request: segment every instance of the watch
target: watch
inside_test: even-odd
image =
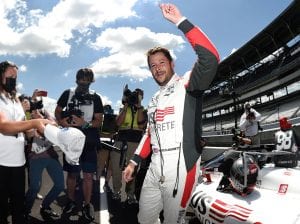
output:
[[[92,127],[92,123],[90,122],[85,122],[81,127],[83,128],[81,129],[86,129]]]

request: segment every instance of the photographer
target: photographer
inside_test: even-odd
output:
[[[239,124],[240,129],[243,133],[246,138],[249,138],[254,146],[258,146],[260,145],[259,126],[259,122],[261,118],[261,114],[257,112],[254,108],[252,108],[250,104],[248,102],[244,104],[244,112],[241,117],[240,122],[240,126]]]
[[[99,129],[103,118],[103,107],[101,97],[93,91],[89,89],[90,84],[94,81],[94,74],[92,70],[88,68],[83,68],[78,70],[76,77],[76,81],[77,87],[65,90],[58,100],[56,109],[55,110],[55,116],[59,124],[63,127],[75,127],[81,130],[86,135],[86,140],[84,148],[80,158],[80,165],[73,165],[69,164],[64,160],[63,169],[68,172],[66,182],[69,201],[63,210],[63,216],[68,217],[77,213],[77,210],[75,200],[75,190],[77,177],[82,169],[83,175],[83,187],[82,185],[84,200],[84,204],[82,210],[83,217],[89,221],[94,220],[94,209],[92,204],[90,204],[93,184],[93,175],[97,170],[97,149],[100,143]]]
[[[137,89],[133,92],[128,89],[126,84],[124,91],[122,101],[124,105],[119,114],[116,118],[116,122],[118,127],[118,133],[116,138],[115,147],[120,148],[121,152],[112,151],[111,154],[112,171],[113,183],[113,199],[120,200],[121,197],[120,192],[122,185],[122,171],[125,165],[125,161],[129,162],[129,160],[133,155],[143,134],[145,124],[146,120],[144,114],[144,109],[141,103],[143,96],[143,92],[141,89]],[[135,181],[133,180],[126,184],[127,202],[128,204],[132,204],[137,203],[137,201],[134,194],[135,190]]]

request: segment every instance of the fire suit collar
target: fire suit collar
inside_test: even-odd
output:
[[[162,91],[166,89],[175,82],[176,79],[178,79],[178,76],[175,72],[174,74],[167,84],[164,86],[160,86],[160,91]]]

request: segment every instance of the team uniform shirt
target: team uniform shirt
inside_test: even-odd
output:
[[[0,149],[0,165],[10,167],[19,167],[25,165],[25,155],[24,150],[25,142],[24,133],[19,133],[15,135],[7,135],[0,133],[0,140],[1,144]],[[21,121],[25,119],[25,114],[23,110],[22,106],[20,102],[13,101],[7,98],[2,94],[0,97],[0,111],[4,113],[7,119],[13,121]]]
[[[138,217],[140,223],[157,223],[156,218],[161,210],[164,209],[164,217],[166,223],[181,223],[192,191],[195,185],[200,165],[200,157],[202,150],[200,142],[202,131],[202,94],[209,86],[215,75],[219,59],[217,51],[213,45],[201,30],[185,19],[177,26],[186,36],[198,56],[198,60],[195,64],[192,71],[187,73],[181,77],[175,74],[167,84],[166,86],[160,87],[159,91],[153,96],[148,106],[148,125],[147,130],[138,147],[132,160],[135,163],[139,163],[141,158],[146,158],[152,150],[151,162],[143,184],[140,201],[140,207]],[[158,182],[163,175],[164,177],[162,182]]]

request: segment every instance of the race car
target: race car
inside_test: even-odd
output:
[[[192,196],[191,205],[196,215],[201,224],[295,224],[300,223],[300,166],[294,164],[293,167],[279,167],[274,164],[274,158],[289,154],[288,152],[280,152],[276,151],[270,152],[244,151],[230,150],[220,154],[202,165],[202,177]],[[290,156],[284,158],[290,159]]]

